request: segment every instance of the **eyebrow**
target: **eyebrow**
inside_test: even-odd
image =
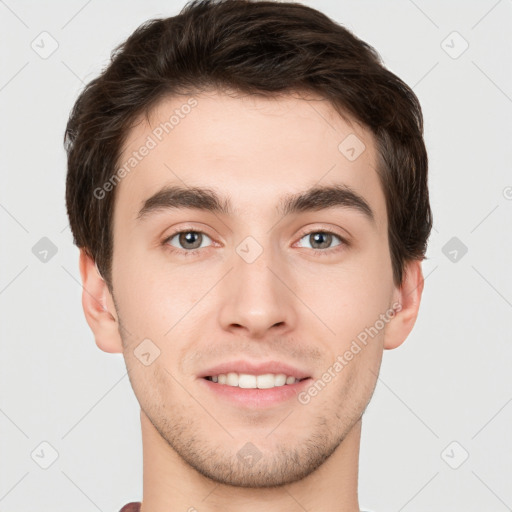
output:
[[[318,211],[336,207],[354,210],[364,214],[370,221],[375,222],[375,215],[367,201],[360,195],[345,185],[331,185],[329,186],[315,186],[298,193],[288,194],[281,198],[276,208],[278,216],[283,216],[312,211]],[[199,187],[165,186],[150,197],[145,200],[137,216],[137,220],[143,220],[155,213],[162,211],[176,209],[196,209],[225,215],[232,216],[234,211],[230,198],[221,196],[211,188]]]

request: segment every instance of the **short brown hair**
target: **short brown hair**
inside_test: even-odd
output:
[[[296,91],[312,92],[328,100],[341,116],[350,115],[372,131],[376,141],[379,161],[377,168],[386,199],[389,243],[395,284],[402,284],[405,261],[424,259],[432,222],[427,183],[427,154],[423,139],[423,119],[420,104],[415,94],[402,80],[385,68],[376,50],[319,11],[299,3],[250,0],[192,0],[174,17],[150,20],[139,26],[127,40],[113,50],[108,67],[85,87],[73,107],[65,130],[64,143],[68,158],[66,189],[66,205],[75,244],[94,259],[107,284],[112,292],[113,216],[115,189],[100,200],[93,192],[114,174],[123,144],[132,124],[142,113],[147,114],[164,97],[178,93],[197,92],[210,88],[235,90],[243,93],[273,95]]]

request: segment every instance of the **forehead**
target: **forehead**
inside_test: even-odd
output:
[[[145,199],[163,187],[170,185],[207,187],[218,191],[230,198],[236,212],[259,217],[265,212],[273,208],[283,194],[295,193],[316,185],[345,185],[363,196],[375,212],[377,224],[385,225],[385,201],[376,170],[376,151],[373,136],[370,131],[353,120],[341,117],[329,102],[317,96],[291,94],[268,97],[252,95],[230,95],[215,91],[198,94],[166,97],[155,106],[147,119],[141,115],[128,133],[118,161],[118,168],[125,171],[116,191],[115,223],[134,222]]]

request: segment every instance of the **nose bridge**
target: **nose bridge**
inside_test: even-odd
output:
[[[236,327],[245,329],[253,336],[263,335],[267,330],[277,325],[290,327],[294,320],[293,297],[289,289],[281,282],[286,280],[286,276],[280,276],[283,268],[283,259],[276,247],[269,243],[262,244],[253,237],[248,235],[236,248],[232,260],[232,271],[226,276],[220,313],[220,321],[224,329]]]

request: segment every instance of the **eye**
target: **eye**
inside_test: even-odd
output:
[[[183,230],[172,234],[163,242],[176,248],[179,250],[183,250],[187,252],[191,252],[197,249],[205,247],[203,243],[205,238],[211,241],[210,237],[204,233],[199,231],[189,230]]]
[[[323,250],[332,248],[346,243],[346,241],[340,236],[333,232],[326,230],[319,230],[315,231],[312,231],[302,236],[301,240],[306,239],[309,244],[309,248],[314,249],[319,249]],[[332,245],[333,237],[338,239],[339,243]]]

